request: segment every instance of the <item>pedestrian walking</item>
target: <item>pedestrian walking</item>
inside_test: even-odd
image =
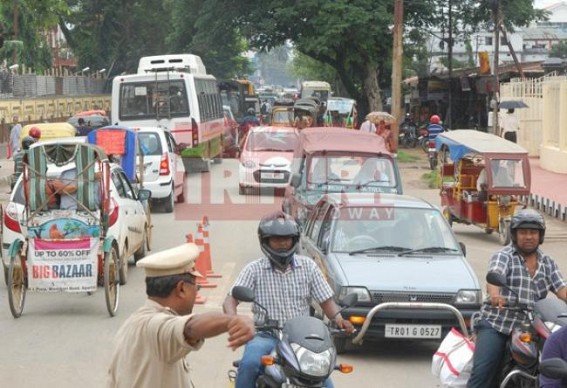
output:
[[[10,132],[10,138],[9,143],[10,151],[10,155],[15,156],[20,150],[20,138],[22,130],[22,126],[19,121],[19,116],[14,114],[13,119],[13,125]]]
[[[198,289],[197,278],[202,276],[195,268],[195,261],[199,254],[197,246],[191,243],[186,243],[180,246],[149,255],[138,262],[137,266],[144,268],[146,276],[146,293],[148,298],[145,304],[128,318],[116,334],[115,345],[108,373],[108,387],[152,387],[191,387],[190,370],[186,357],[191,352],[200,349],[206,339],[228,332],[228,347],[233,350],[247,342],[255,335],[254,323],[250,318],[234,314],[228,315],[217,312],[210,312],[199,314],[191,314]]]
[[[519,120],[515,113],[515,109],[508,109],[506,114],[503,115],[501,121],[500,125],[502,133],[502,137],[512,142],[517,143],[517,132],[519,129]]]

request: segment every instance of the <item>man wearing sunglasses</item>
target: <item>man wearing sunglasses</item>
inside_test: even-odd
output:
[[[205,339],[228,332],[228,347],[234,350],[250,340],[255,334],[254,324],[250,318],[238,315],[230,315],[214,312],[199,314],[191,314],[198,288],[196,278],[202,276],[195,268],[195,261],[199,254],[198,247],[190,242],[180,246],[152,254],[137,262],[137,266],[144,268],[146,276],[146,291],[148,298],[145,305],[132,314],[117,332],[114,350],[108,374],[108,387],[192,387],[188,363],[185,357],[189,352],[200,349]]]

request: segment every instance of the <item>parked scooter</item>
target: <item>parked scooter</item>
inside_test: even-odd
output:
[[[418,142],[417,130],[416,126],[413,122],[409,121],[410,122],[406,121],[401,124],[399,133],[398,138],[398,143],[401,147],[408,148],[414,148],[417,146]]]
[[[505,308],[524,314],[527,322],[521,326],[514,329],[507,343],[507,356],[499,378],[500,388],[511,387],[537,387],[539,368],[539,361],[544,342],[551,333],[567,323],[567,305],[559,299],[549,298],[536,302],[534,310],[525,305],[511,303]],[[518,299],[518,294],[506,284],[506,276],[497,273],[489,272],[486,277],[487,283],[508,289]]]
[[[255,301],[254,291],[248,287],[235,286],[232,290],[232,296],[239,301],[252,302],[265,311],[266,315],[265,321],[255,323],[258,331],[271,331],[280,341],[270,355],[262,357],[262,363],[265,367],[263,372],[256,381],[256,387],[270,388],[291,387],[322,387],[333,371],[337,370],[343,373],[349,373],[353,370],[352,366],[344,364],[336,365],[336,353],[331,334],[337,334],[342,331],[335,329],[331,329],[321,320],[313,317],[305,316],[296,317],[289,320],[282,327],[277,320],[270,319],[265,308]],[[356,294],[349,294],[341,302],[346,308],[355,304],[358,298]],[[237,372],[232,369],[229,373],[229,381],[235,381]],[[239,360],[232,364],[237,368]]]

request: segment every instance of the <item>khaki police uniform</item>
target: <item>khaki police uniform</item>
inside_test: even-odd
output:
[[[108,386],[113,388],[168,387],[192,387],[189,370],[189,365],[185,357],[190,351],[199,349],[203,344],[203,340],[192,346],[185,340],[184,331],[186,322],[191,319],[191,315],[187,316],[180,316],[174,311],[152,300],[148,299],[144,305],[130,316],[116,334],[114,352],[112,357],[108,374]],[[147,277],[168,276],[186,273],[190,273],[195,276],[202,276],[194,269],[195,261],[199,253],[197,247],[191,242],[180,246],[150,255],[138,262],[137,266],[144,268]]]

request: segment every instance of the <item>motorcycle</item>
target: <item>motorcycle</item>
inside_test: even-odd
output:
[[[398,137],[398,144],[403,147],[408,148],[415,148],[418,143],[418,138],[416,132],[416,125],[410,122],[408,123],[403,123],[400,128],[400,131]]]
[[[434,139],[432,140],[428,140],[428,157],[429,165],[431,170],[435,170],[437,166],[438,160],[438,154],[436,148],[435,140]]]
[[[523,388],[532,387],[537,387],[540,357],[543,345],[552,332],[567,324],[567,307],[563,301],[553,298],[537,301],[533,310],[525,305],[507,305],[508,310],[521,312],[526,318],[526,322],[519,327],[514,328],[508,340],[506,359],[499,378],[501,388],[511,386]],[[486,278],[488,283],[507,289],[519,299],[518,293],[506,284],[506,276],[489,271]]]
[[[427,153],[429,148],[428,135],[427,126],[421,126],[418,130],[418,136],[417,141],[422,150],[426,153]]]
[[[271,355],[261,357],[264,370],[256,380],[256,387],[263,388],[323,387],[325,382],[334,370],[349,374],[353,370],[352,366],[344,364],[336,364],[336,353],[331,334],[337,334],[342,331],[335,329],[330,329],[322,320],[308,316],[302,316],[289,319],[282,327],[277,320],[270,319],[264,306],[255,301],[254,291],[248,287],[235,286],[232,290],[232,296],[240,301],[253,303],[264,311],[266,315],[264,322],[256,322],[257,331],[270,331],[280,340]],[[357,294],[349,294],[340,302],[345,306],[341,311],[345,308],[354,305],[358,300]],[[232,369],[229,373],[229,381],[234,382],[238,373]],[[234,361],[233,366],[238,367],[240,361]]]

